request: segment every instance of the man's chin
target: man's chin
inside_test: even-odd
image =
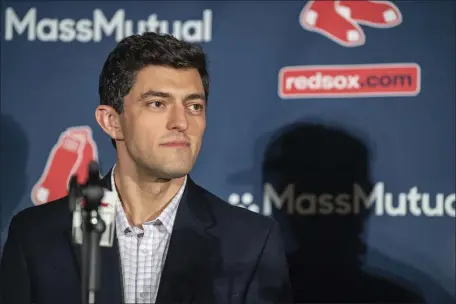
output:
[[[160,175],[161,175],[161,178],[168,179],[176,179],[184,177],[189,174],[190,170],[191,172],[191,167],[189,166],[178,166],[180,167],[168,168],[163,168],[163,169]]]
[[[161,161],[161,163],[150,164],[146,165],[147,170],[148,170],[150,175],[163,180],[167,180],[176,179],[184,177],[189,174],[193,166],[194,162],[190,159],[166,159]]]
[[[182,178],[186,176],[190,172],[186,171],[185,172],[181,171],[176,171],[174,172],[164,172],[164,174],[162,176],[163,179],[167,179],[169,180]]]

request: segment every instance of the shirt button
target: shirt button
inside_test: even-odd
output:
[[[148,254],[149,251],[145,249],[143,249],[142,252],[144,254]]]

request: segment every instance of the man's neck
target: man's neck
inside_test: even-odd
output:
[[[185,181],[185,177],[169,180],[162,180],[148,176],[144,176],[137,170],[128,170],[117,164],[114,170],[114,180],[116,188],[120,198],[128,220],[130,224],[140,227],[145,222],[150,221],[158,217],[159,215],[166,207],[179,190]]]

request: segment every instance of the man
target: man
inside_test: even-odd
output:
[[[99,83],[100,105],[96,110],[95,117],[100,126],[112,139],[117,152],[117,163],[103,179],[103,186],[117,194],[116,237],[113,248],[101,248],[101,289],[96,298],[97,303],[111,304],[116,303],[291,303],[287,265],[277,226],[274,221],[241,208],[231,206],[194,183],[188,175],[198,156],[205,128],[209,86],[205,55],[199,47],[177,40],[171,36],[148,33],[129,37],[120,42],[108,57],[101,74]],[[24,210],[13,218],[4,250],[0,273],[1,304],[42,303],[51,304],[80,303],[80,247],[71,244],[71,214],[68,207],[68,201],[66,197],[56,201]]]

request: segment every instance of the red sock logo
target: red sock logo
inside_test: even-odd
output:
[[[321,34],[341,45],[347,47],[355,47],[363,45],[366,39],[365,34],[359,25],[365,25],[380,28],[390,28],[399,25],[402,21],[402,17],[398,8],[389,1],[371,1],[367,0],[347,1],[326,1],[315,0],[307,2],[300,14],[299,20],[302,27],[307,30]]]
[[[68,185],[70,177],[76,173],[80,174],[79,181],[87,179],[87,166],[90,161],[97,158],[97,147],[92,137],[92,133],[90,127],[83,126],[69,128],[61,134],[56,144],[52,149],[50,153],[43,173],[36,184],[33,186],[31,196],[32,202],[36,205],[47,203],[68,195]]]

